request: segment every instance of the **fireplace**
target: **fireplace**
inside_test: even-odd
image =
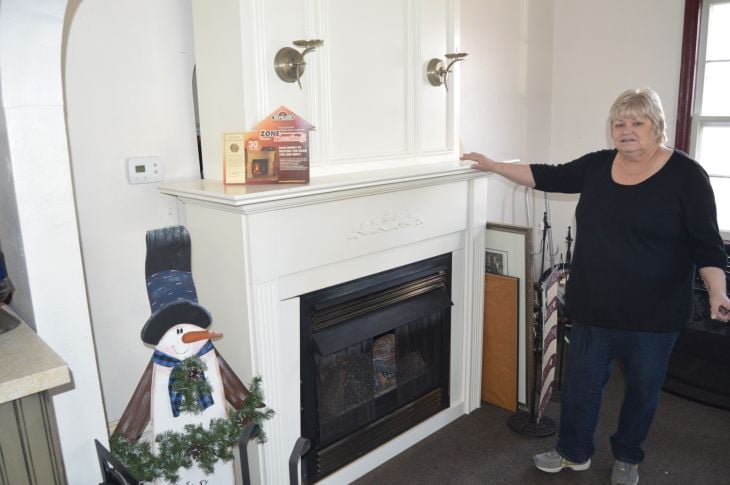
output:
[[[244,382],[259,374],[262,378],[266,404],[277,412],[265,425],[266,444],[248,446],[253,483],[276,485],[290,483],[291,472],[298,479],[305,468],[310,482],[316,480],[322,485],[349,483],[471,410],[480,406],[481,382],[484,244],[487,182],[484,174],[459,163],[447,163],[328,177],[313,177],[310,184],[293,186],[227,186],[215,181],[181,182],[162,185],[163,193],[175,195],[181,203],[181,213],[192,238],[192,258],[198,296],[214,316],[214,328],[226,336],[215,344]],[[310,363],[349,358],[349,349],[361,341],[366,349],[357,360],[361,369],[370,366],[378,368],[379,383],[371,385],[372,404],[354,411],[356,417],[339,419],[357,422],[357,429],[343,431],[338,424],[338,398],[325,398],[327,428],[319,442],[300,460],[297,454],[300,436],[313,436],[307,426],[320,419],[302,419],[302,402],[317,402],[317,393],[302,397],[302,336],[303,300],[318,294],[325,297],[313,309],[338,309],[339,304],[372,293],[365,301],[376,301],[379,292],[408,281],[378,281],[380,275],[402,270],[447,254],[442,288],[420,299],[447,305],[448,322],[442,322],[442,342],[450,350],[442,355],[441,383],[427,391],[418,381],[412,386],[400,386],[398,355],[386,350],[400,347],[405,325],[371,328],[355,342],[331,343],[338,335],[337,324],[308,332]],[[327,475],[311,475],[317,466],[308,461],[319,455],[321,460],[338,457],[328,452],[345,440],[356,441],[381,419],[393,419],[385,430],[397,429],[393,423],[409,417],[419,400],[429,400],[436,413],[366,453],[367,445],[354,453],[345,448],[354,461]],[[366,319],[345,310],[346,320]],[[410,395],[416,400],[411,408],[401,398]],[[433,317],[419,313],[422,327]],[[401,374],[408,366],[409,360],[400,363]],[[331,365],[328,372],[336,372],[338,365]],[[391,406],[385,413],[380,406]]]
[[[310,440],[310,450],[303,459],[302,482],[311,483],[333,472],[449,406],[449,383],[451,254],[447,254],[397,268],[301,296],[301,416],[302,436]]]

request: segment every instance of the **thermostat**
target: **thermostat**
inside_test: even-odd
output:
[[[142,157],[127,158],[127,175],[130,184],[141,184],[146,183],[159,182],[163,180],[164,174],[161,157],[154,156]]]

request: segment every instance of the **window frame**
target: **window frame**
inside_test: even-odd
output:
[[[675,147],[686,152],[692,157],[696,159],[696,154],[700,139],[701,128],[705,126],[730,126],[730,116],[702,116],[699,110],[701,106],[706,52],[706,34],[703,30],[707,29],[710,5],[716,3],[726,3],[728,0],[685,0],[685,6],[679,90],[677,113],[677,124],[675,134]],[[730,239],[730,229],[720,230],[724,240]],[[712,178],[729,178],[726,176],[709,173]]]
[[[699,48],[702,0],[685,0],[685,5],[680,76],[680,81],[677,114],[677,124],[675,132],[675,147],[688,153],[690,152],[691,127],[694,103],[697,59]]]

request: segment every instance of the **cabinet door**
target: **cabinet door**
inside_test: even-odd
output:
[[[454,119],[456,76],[449,77],[450,90],[430,85],[425,75],[429,59],[456,51],[456,16],[454,0],[264,0],[193,0],[193,10],[201,132],[206,178],[221,179],[221,140],[223,131],[244,131],[279,106],[285,105],[317,127],[311,138],[310,157],[313,175],[330,171],[353,170],[394,166],[421,161],[456,159]],[[279,49],[292,46],[294,39],[323,39],[324,45],[306,55],[301,85],[281,81],[275,72],[273,59]]]
[[[323,51],[325,67],[324,74],[328,87],[323,94],[326,108],[324,115],[328,133],[329,162],[334,163],[378,157],[396,158],[408,155],[413,145],[413,125],[409,122],[412,115],[414,84],[410,67],[413,60],[413,19],[409,11],[410,3],[405,1],[373,0],[366,2],[336,1],[327,2],[323,14],[327,46]]]

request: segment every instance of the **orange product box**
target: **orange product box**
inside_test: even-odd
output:
[[[285,107],[281,106],[243,134],[244,158],[244,181],[233,181],[233,177],[229,183],[263,184],[282,183],[309,183],[309,131],[315,127]],[[239,167],[239,160],[234,158],[232,166]],[[224,172],[229,173],[227,168]]]

